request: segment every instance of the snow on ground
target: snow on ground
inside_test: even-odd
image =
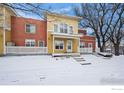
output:
[[[116,57],[114,56],[111,58],[106,58],[93,55],[89,55],[91,54],[87,55],[82,55],[82,56],[86,61],[83,62],[85,63],[89,62],[92,64],[88,65],[82,65],[71,57],[67,58],[61,57],[63,58],[57,58],[51,57],[50,55],[46,55],[26,56],[12,56],[0,57],[0,85],[124,85],[124,56],[120,56]]]

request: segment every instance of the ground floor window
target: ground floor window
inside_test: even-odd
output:
[[[84,42],[80,42],[80,48],[84,48],[85,47],[85,43]]]
[[[26,39],[25,42],[25,46],[30,47],[34,47],[35,45],[35,40],[33,39]]]
[[[38,46],[40,47],[44,47],[44,41],[40,40],[38,42]]]
[[[55,40],[55,49],[60,49],[61,50],[62,49],[63,51],[64,47],[64,41],[62,40]]]
[[[88,47],[91,48],[92,48],[92,43],[88,43]]]

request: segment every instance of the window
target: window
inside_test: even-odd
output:
[[[26,24],[26,32],[29,33],[35,33],[36,30],[35,25],[30,24]]]
[[[60,40],[55,40],[55,49],[61,49],[59,50],[64,49],[64,41]]]
[[[72,34],[73,32],[73,27],[71,26],[69,26],[69,32],[68,33]]]
[[[58,32],[58,25],[56,24],[54,24],[54,32]]]
[[[84,42],[80,42],[80,48],[84,48],[85,47],[85,43]]]
[[[67,30],[68,26],[69,25],[61,23],[60,26],[60,33],[67,33],[67,32],[68,28]]]
[[[88,43],[88,47],[91,48],[92,48],[92,43]]]
[[[35,45],[35,40],[31,39],[26,39],[25,42],[25,46],[30,47],[34,47]]]
[[[39,48],[40,47],[44,47],[44,41],[39,40],[38,43]]]
[[[63,33],[64,32],[63,25],[61,22],[60,27],[60,33]]]
[[[64,33],[67,33],[67,24],[64,24],[63,30],[64,28]]]

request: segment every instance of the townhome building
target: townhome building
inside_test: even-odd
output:
[[[86,30],[78,29],[78,23],[82,18],[74,16],[70,16],[61,14],[46,12],[45,11],[44,15],[46,19],[44,20],[39,20],[30,18],[26,18],[18,16],[11,8],[3,6],[0,6],[2,11],[0,11],[0,25],[1,23],[0,30],[0,55],[5,55],[9,53],[21,54],[26,53],[28,54],[36,52],[34,53],[38,54],[36,53],[42,54],[40,53],[44,52],[47,54],[59,54],[66,53],[64,54],[71,53],[79,53],[80,55],[80,49],[83,48],[91,48],[93,52],[94,50],[95,52],[95,37],[93,36],[88,36]]]

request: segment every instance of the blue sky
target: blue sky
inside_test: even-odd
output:
[[[50,9],[54,12],[61,13],[65,13],[69,15],[74,15],[73,12],[72,8],[75,6],[80,5],[77,3],[60,3],[62,4],[58,3],[51,3],[53,4],[48,3],[47,4],[43,4],[43,7],[47,9],[50,7],[53,9]]]
[[[73,7],[78,6],[80,5],[77,3],[44,3],[42,4],[41,5],[42,8],[56,13],[60,13],[69,15],[73,15],[74,17],[73,8]],[[32,18],[39,19],[39,16],[38,16],[34,14],[27,14],[26,12],[26,14],[20,11],[17,12],[22,16],[29,18]]]

